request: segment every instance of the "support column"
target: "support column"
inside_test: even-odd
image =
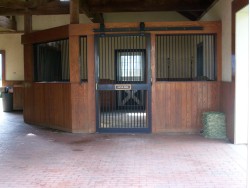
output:
[[[79,0],[70,0],[70,24],[79,24]]]
[[[25,14],[24,17],[24,33],[26,34],[31,32],[32,30],[32,15],[28,14]]]

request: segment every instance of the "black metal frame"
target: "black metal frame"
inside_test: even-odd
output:
[[[157,34],[156,37],[156,81],[217,81],[217,46],[217,35],[214,33],[204,34]],[[197,47],[196,45],[200,43],[203,42],[204,46],[204,60],[207,63],[203,65],[205,70],[202,75],[203,76],[198,76],[198,72],[197,65],[198,61],[197,54]],[[179,51],[184,54],[182,59],[178,59],[179,55]],[[187,48],[186,46],[188,43],[193,45],[193,48]],[[179,47],[177,51],[175,49],[177,45]],[[204,45],[204,40],[206,42]]]
[[[106,34],[108,35],[100,34],[96,34],[95,37],[95,69],[96,91],[96,130],[97,132],[106,133],[151,133],[152,129],[151,122],[152,122],[151,101],[152,96],[151,89],[151,72],[150,53],[151,47],[150,34],[144,33],[146,34],[142,34],[140,33],[138,34]],[[147,99],[146,105],[147,121],[146,119],[147,124],[147,128],[101,128],[100,125],[100,110],[99,91],[110,91],[115,90],[115,85],[113,84],[100,84],[99,86],[99,50],[100,52],[99,45],[99,38],[104,37],[106,36],[113,37],[122,36],[145,36],[146,38],[146,63],[145,70],[147,74],[146,75],[146,83],[131,84],[131,90],[146,90],[147,95],[146,93]]]

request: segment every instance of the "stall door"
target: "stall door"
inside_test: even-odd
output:
[[[150,37],[147,35],[143,35],[96,35],[95,40],[96,77],[97,123],[97,132],[151,132],[151,92],[150,55]]]

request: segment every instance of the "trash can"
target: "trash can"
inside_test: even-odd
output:
[[[2,97],[3,111],[5,112],[9,112],[13,110],[13,93],[8,93],[2,92]]]

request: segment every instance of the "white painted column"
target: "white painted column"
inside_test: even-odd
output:
[[[246,144],[248,139],[247,134],[248,127],[249,123],[249,107],[248,105],[250,101],[249,100],[250,89],[249,86],[250,73],[249,62],[248,36],[248,6],[236,13],[236,89],[235,112],[235,144]]]

